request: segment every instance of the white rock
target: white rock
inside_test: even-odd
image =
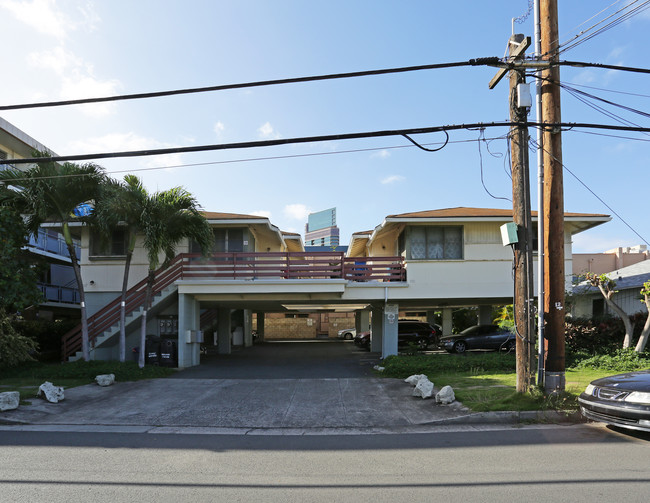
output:
[[[17,409],[19,405],[20,399],[20,393],[16,391],[10,392],[4,392],[0,393],[0,411],[4,411]]]
[[[416,385],[413,391],[412,396],[419,396],[424,399],[429,398],[433,395],[434,384],[427,377],[423,377],[425,378],[420,379]]]
[[[377,371],[382,372],[385,370],[385,367],[379,366],[380,365],[376,365],[372,368]]]
[[[115,381],[115,377],[114,374],[106,374],[102,375],[97,375],[95,379],[95,380],[99,386],[108,386],[112,385]]]
[[[455,401],[455,396],[452,386],[445,386],[436,394],[435,399],[437,403],[445,404],[449,404]]]
[[[48,401],[52,403],[57,403],[64,399],[64,388],[55,386],[51,383],[46,381],[39,388],[37,395],[39,397],[44,397]]]
[[[428,380],[427,376],[422,374],[419,374],[415,375],[411,375],[403,381],[414,386],[423,378]]]

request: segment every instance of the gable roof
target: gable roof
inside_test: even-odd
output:
[[[453,208],[448,208],[405,213],[392,215],[388,215],[385,219],[446,219],[463,219],[467,218],[476,219],[488,219],[492,218],[499,219],[513,219],[513,209],[478,208],[472,207],[455,207]],[[565,212],[565,218],[575,219],[586,218],[597,218],[606,221],[610,219],[609,215],[601,214],[579,213]],[[537,211],[531,211],[532,216],[536,218],[538,213]]]
[[[646,281],[650,281],[650,260],[645,260],[638,263],[615,270],[606,274],[607,277],[616,282],[616,290],[636,289],[640,289]],[[576,293],[585,293],[598,292],[597,288],[590,285],[586,280],[573,287]]]

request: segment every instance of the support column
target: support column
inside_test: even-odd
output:
[[[178,319],[179,334],[177,347],[178,353],[178,367],[182,368],[200,365],[200,342],[195,338],[191,338],[187,336],[188,331],[198,331],[200,327],[200,314],[199,303],[195,300],[193,296],[185,294],[179,294],[178,307],[179,321]]]
[[[217,329],[218,353],[221,354],[231,354],[231,322],[230,309],[224,308],[218,308]]]
[[[357,334],[370,330],[370,310],[364,310],[355,312],[355,327]]]
[[[258,337],[258,341],[262,342],[264,341],[264,337],[265,313],[263,312],[258,312],[256,313],[257,325],[257,329],[256,327]]]
[[[371,310],[371,328],[372,332],[371,343],[371,348],[370,348],[372,352],[382,352],[383,328],[383,309],[380,307],[373,307]]]
[[[492,311],[492,306],[488,305],[479,305],[478,324],[493,324]]]
[[[243,309],[244,325],[244,347],[252,347],[253,343],[252,332],[252,312],[248,309]]]
[[[452,321],[453,317],[453,308],[444,308],[442,311],[442,327],[443,335],[451,335],[453,331],[453,325]]]
[[[386,304],[384,308],[382,343],[382,358],[392,355],[396,355],[398,352],[398,330],[399,308],[398,304]]]

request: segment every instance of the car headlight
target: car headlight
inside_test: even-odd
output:
[[[630,393],[624,400],[626,402],[635,403],[639,404],[650,405],[650,392],[635,392]]]
[[[589,395],[593,395],[594,389],[595,391],[595,386],[591,384],[590,384],[586,387],[585,392],[585,394]]]

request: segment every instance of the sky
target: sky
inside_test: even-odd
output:
[[[4,70],[0,85],[2,105],[137,93],[345,72],[462,61],[480,57],[503,56],[514,25],[515,31],[533,37],[534,27],[528,0],[457,1],[330,0],[326,2],[291,0],[0,0]],[[387,215],[452,207],[511,208],[512,186],[509,174],[505,128],[487,128],[483,131],[453,131],[446,147],[436,153],[421,151],[401,136],[97,161],[115,178],[137,173],[151,192],[182,186],[193,194],[205,210],[266,216],[282,230],[303,233],[308,213],[336,207],[342,245],[356,232],[375,228]],[[487,86],[497,69],[486,67],[467,67],[284,85],[110,103],[2,112],[0,116],[60,155],[178,147],[508,120],[508,87],[505,79],[492,91]],[[565,211],[610,214],[613,221],[574,236],[573,252],[596,252],[650,241],[647,213],[649,135],[573,129],[562,133],[564,172]],[[647,48],[650,10],[646,10],[607,31],[562,52],[561,59],[649,68]],[[562,67],[561,81],[605,99],[647,112],[650,96],[647,75],[610,70]],[[560,42],[566,42],[627,5],[631,0],[559,1]],[[619,124],[563,91],[562,121]],[[640,126],[649,126],[646,117],[608,106],[607,110]],[[530,150],[533,207],[537,207],[535,151]],[[444,134],[417,135],[416,141],[437,148]]]

